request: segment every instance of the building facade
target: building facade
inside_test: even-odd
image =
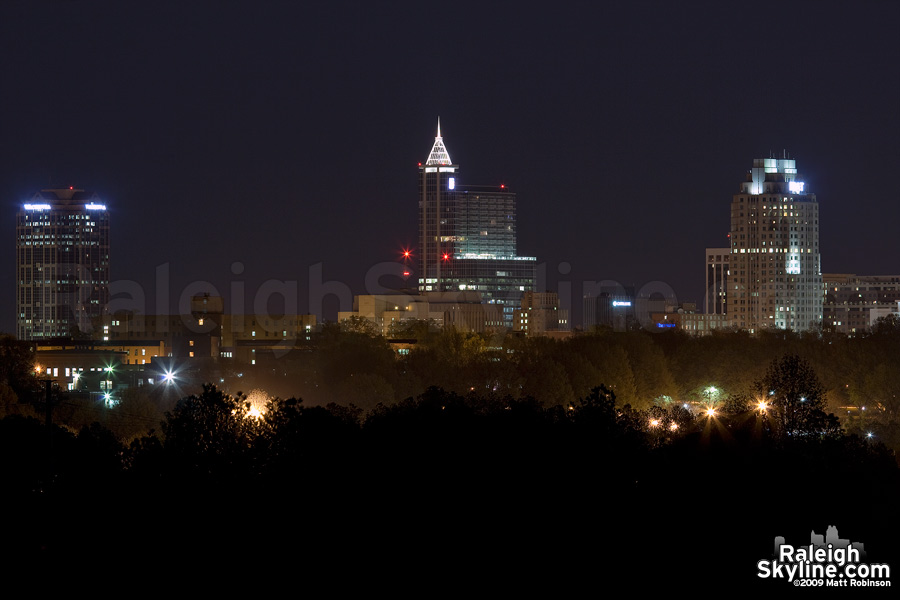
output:
[[[764,329],[787,329],[803,331],[822,322],[823,313],[822,280],[819,241],[819,207],[815,195],[808,191],[793,159],[757,158],[731,204],[731,253],[729,259],[729,279],[726,304],[731,325],[754,332]]]
[[[443,141],[438,123],[437,136],[425,164],[419,164],[419,241],[420,265],[418,292],[478,291],[486,303],[501,305],[505,323],[511,327],[514,310],[518,307],[522,294],[534,288],[536,258],[518,256],[516,245],[516,194],[503,186],[463,186],[459,180],[459,167],[452,162]]]
[[[664,330],[668,329],[684,331],[696,335],[707,335],[714,330],[730,327],[727,315],[719,313],[699,313],[688,304],[675,310],[652,313],[651,317],[657,330]]]
[[[635,291],[633,286],[626,288],[616,284],[598,286],[583,297],[583,325],[584,331],[590,331],[605,328],[620,332],[630,330],[636,327],[637,321],[635,310]]]
[[[41,190],[17,212],[16,250],[17,286],[17,337],[23,340],[42,340],[90,333],[94,319],[104,314],[109,301],[109,215],[106,207],[95,194],[88,194],[78,188]]]
[[[505,327],[501,305],[484,303],[481,294],[475,291],[445,292],[429,291],[419,295],[407,294],[360,295],[354,297],[353,311],[339,312],[338,317],[340,322],[355,317],[364,318],[373,323],[377,332],[388,338],[396,338],[399,331],[405,331],[411,323],[426,322],[437,328],[454,328],[461,331],[478,332],[486,332],[498,330]]]
[[[522,297],[520,308],[515,311],[513,331],[528,336],[544,336],[552,333],[567,332],[571,329],[569,319],[568,310],[561,308],[558,294],[554,292],[537,293],[533,292],[525,292]]]
[[[883,315],[884,311],[895,310],[900,299],[900,276],[861,276],[854,274],[823,274],[824,291],[823,324],[826,330],[847,334],[854,334],[869,329],[874,320]]]
[[[138,340],[150,340],[164,348],[161,355],[178,359],[234,359],[236,363],[255,365],[260,356],[273,357],[283,356],[295,349],[308,346],[317,325],[315,315],[286,314],[282,315],[254,314],[234,314],[225,312],[223,298],[206,294],[191,298],[191,313],[182,315],[148,315],[123,312],[104,316],[97,320],[94,335],[96,340],[101,340],[109,345],[130,345],[133,353]]]
[[[727,283],[731,248],[706,248],[706,290],[704,300],[704,312],[708,314],[727,314]]]

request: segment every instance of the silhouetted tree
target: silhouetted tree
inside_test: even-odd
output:
[[[184,398],[178,402],[174,410],[166,415],[166,420],[162,425],[164,436],[163,447],[170,465],[184,476],[197,478],[201,482],[205,479],[229,479],[249,474],[252,469],[254,443],[260,427],[258,420],[249,414],[249,405],[240,393],[235,397],[226,394],[211,384],[205,384],[201,394]]]
[[[33,349],[28,342],[18,340],[14,337],[6,334],[0,334],[0,384],[4,384],[9,387],[16,396],[19,403],[31,403],[41,398],[42,385],[35,375],[35,359]]]
[[[829,436],[840,435],[841,431],[837,417],[824,413],[825,401],[824,390],[815,372],[807,361],[795,355],[787,355],[770,363],[764,378],[756,382],[756,391],[760,398],[765,398],[780,435],[789,436],[795,439],[807,436]]]

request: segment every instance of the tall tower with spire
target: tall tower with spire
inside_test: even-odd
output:
[[[439,119],[436,137],[426,162],[419,165],[419,242],[420,268],[418,286],[419,292],[478,291],[486,303],[502,305],[505,323],[511,327],[514,309],[518,307],[523,292],[533,291],[537,258],[518,256],[516,246],[516,194],[505,186],[462,185],[459,180],[459,166],[453,163],[443,140]]]
[[[420,163],[419,194],[419,248],[421,266],[420,277],[420,291],[425,291],[427,283],[430,291],[444,291],[442,275],[442,265],[449,261],[454,249],[452,242],[454,236],[455,218],[456,181],[458,166],[453,165],[441,135],[440,122],[438,117],[437,132],[433,146],[424,165]]]

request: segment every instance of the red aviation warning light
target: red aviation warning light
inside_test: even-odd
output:
[[[443,256],[443,260],[449,260],[449,255],[448,253],[444,253]]]

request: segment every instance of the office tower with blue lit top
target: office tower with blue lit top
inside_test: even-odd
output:
[[[75,188],[42,190],[21,206],[16,218],[16,277],[17,337],[23,340],[40,340],[76,336],[90,332],[93,320],[105,313],[109,300],[109,215],[106,207],[97,196]]]
[[[513,312],[519,305],[523,292],[533,291],[537,258],[517,256],[516,243],[516,194],[504,185],[494,186],[463,185],[459,179],[459,166],[453,163],[443,141],[438,123],[437,135],[427,161],[419,166],[419,261],[418,292],[478,291],[486,303],[502,305],[504,321],[508,326],[512,325]]]
[[[823,313],[823,298],[819,235],[819,206],[815,194],[811,193],[796,167],[796,161],[785,156],[782,160],[774,157],[755,160],[731,205],[731,250],[726,294],[727,312],[731,325],[752,332],[768,329],[806,330],[821,324]]]

